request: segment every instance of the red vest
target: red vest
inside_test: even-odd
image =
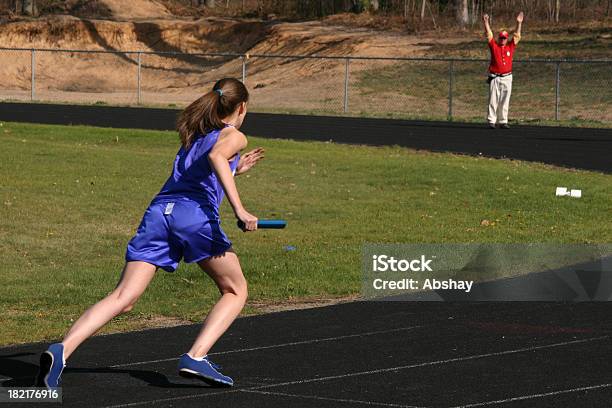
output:
[[[488,43],[491,54],[491,60],[489,68],[489,72],[495,74],[506,74],[512,72],[512,64],[513,56],[516,46],[513,39],[509,39],[506,46],[500,46],[493,37]]]

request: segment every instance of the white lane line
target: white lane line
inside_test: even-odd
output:
[[[500,400],[489,401],[464,405],[453,407],[454,408],[465,408],[480,407],[484,406],[501,404],[509,402],[519,401],[558,395],[584,391],[600,389],[610,387],[612,386],[612,383],[603,384],[592,386],[582,387],[564,390],[556,391],[545,393],[534,394],[516,397],[509,398]]]
[[[221,355],[245,352],[262,350],[286,347],[309,344],[347,339],[349,338],[362,337],[412,330],[424,326],[411,326],[409,327],[405,327],[386,330],[367,332],[349,335],[315,339],[278,344],[272,345],[238,349],[209,353],[209,355]],[[173,357],[171,358],[145,361],[121,364],[110,366],[108,368],[116,368],[133,366],[178,360],[180,357]]]
[[[130,407],[155,404],[166,402],[185,400],[220,395],[225,394],[236,393],[241,391],[239,388],[230,390],[215,392],[197,394],[193,394],[182,396],[172,397],[138,402],[113,405],[102,407],[105,408],[117,408]]]
[[[256,391],[258,390],[243,389],[242,392],[251,393],[264,394],[262,395],[281,396],[295,398],[299,398],[338,402],[345,403],[360,404],[372,406],[390,407],[403,408],[423,408],[418,406],[387,403],[377,402],[360,400],[348,399],[336,398],[324,397],[309,395],[302,395],[276,392]]]
[[[107,406],[103,408],[123,408],[154,404],[166,402],[176,401],[227,394],[241,392],[254,393],[273,396],[281,396],[297,398],[302,398],[349,403],[358,403],[373,406],[378,406],[398,408],[421,408],[416,406],[373,402],[367,401],[344,399],[313,396],[308,396],[275,392],[269,392],[250,389],[235,389],[209,393],[196,394],[145,401]]]
[[[466,361],[490,357],[500,356],[538,350],[558,347],[589,342],[596,341],[609,338],[611,336],[602,336],[598,337],[564,342],[545,345],[528,347],[511,350],[481,354],[427,362],[407,365],[380,369],[330,376],[313,378],[260,386],[249,388],[252,389],[263,389],[289,385],[302,384],[352,377],[375,374],[396,371],[413,368],[438,365],[456,362]]]
[[[365,375],[394,371],[425,366],[440,365],[448,363],[471,360],[475,359],[512,354],[529,351],[551,348],[596,341],[609,338],[611,336],[602,336],[591,338],[531,347],[517,349],[500,352],[482,354],[443,360],[434,361],[416,364],[373,370],[346,374],[333,376],[322,377],[258,386],[212,393],[195,394],[191,395],[152,400],[125,404],[108,406],[103,408],[115,408],[136,406],[179,400],[199,398],[216,395],[246,391],[258,391],[263,389],[281,386],[308,383]]]

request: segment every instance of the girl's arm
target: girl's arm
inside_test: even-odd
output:
[[[243,134],[234,128],[227,128],[222,130],[218,140],[208,155],[208,159],[223,187],[232,208],[237,218],[245,223],[245,229],[251,231],[257,229],[257,218],[246,211],[241,202],[239,196],[231,170],[229,163],[229,159],[235,156],[241,150],[247,146],[247,139]]]
[[[253,167],[260,160],[264,158],[264,154],[265,150],[260,147],[253,150],[243,155],[240,159],[236,170],[235,175],[239,175],[243,174]]]

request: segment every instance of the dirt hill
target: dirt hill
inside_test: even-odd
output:
[[[172,18],[173,16],[166,7],[162,4],[153,0],[131,0],[127,2],[123,0],[101,0],[100,3],[109,9],[113,19],[118,20],[156,19]]]
[[[111,17],[103,19],[86,18],[69,15],[57,15],[35,19],[9,22],[0,26],[0,47],[9,47],[105,51],[138,51],[158,53],[176,52],[296,55],[362,55],[388,57],[413,55],[429,47],[418,45],[423,39],[390,31],[386,32],[316,21],[292,23],[288,22],[222,18],[201,18],[197,20],[173,16],[159,1],[137,0],[138,7],[119,0],[99,0],[93,12],[101,14],[101,8],[110,12]],[[134,102],[125,95],[134,95],[137,61],[136,54],[88,54],[37,52],[37,96],[45,99],[79,101],[92,98],[109,102]],[[242,76],[242,59],[234,57],[181,56],[162,54],[141,55],[142,73],[141,85],[149,103],[163,103],[168,93],[174,94],[169,100],[178,103],[186,103],[221,76],[229,75],[237,77]],[[322,83],[331,81],[334,85],[343,86],[337,79],[344,71],[344,62],[312,59],[275,59],[249,58],[248,63],[248,83],[253,89],[257,100],[278,99],[277,89],[290,96],[297,95],[296,90],[314,89]],[[0,52],[0,88],[16,90],[5,92],[4,98],[17,98],[30,88],[30,56],[28,52],[14,53]],[[353,72],[365,68],[356,63]]]

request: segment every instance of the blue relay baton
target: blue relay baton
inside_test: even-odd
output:
[[[287,223],[285,220],[258,220],[257,227],[259,229],[282,229],[286,227]],[[245,229],[245,225],[243,221],[238,221],[237,224],[238,227],[243,230]]]

